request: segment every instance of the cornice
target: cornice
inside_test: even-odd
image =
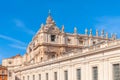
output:
[[[45,46],[58,47],[66,47],[77,48],[81,48],[85,45],[79,45],[67,44],[56,44],[52,43],[54,44],[50,43],[39,43],[32,49],[34,50],[38,48],[40,46]]]
[[[27,70],[36,68],[48,65],[52,65],[53,64],[62,62],[67,61],[73,59],[84,57],[97,54],[105,52],[114,51],[112,50],[120,49],[120,45],[113,45],[115,46],[105,47],[107,48],[102,48],[91,51],[83,53],[79,53],[79,50],[78,53],[72,55],[68,54],[70,55],[64,55],[55,59],[51,59],[51,60],[39,63],[35,64],[32,64],[28,66],[24,66],[14,71],[17,72]]]

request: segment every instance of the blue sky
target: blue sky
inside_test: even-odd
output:
[[[19,53],[20,54],[22,55],[27,51],[25,50],[29,42],[30,42],[32,38],[40,27],[40,24],[45,22],[48,15],[48,11],[50,8],[53,17],[58,27],[61,28],[61,25],[65,24],[65,31],[68,32],[73,32],[74,27],[77,27],[78,31],[78,33],[84,34],[84,29],[88,28],[88,29],[92,28],[94,33],[97,28],[99,31],[99,32],[103,29],[110,34],[112,33],[116,33],[118,36],[119,38],[120,32],[119,33],[120,25],[120,0],[1,0],[0,3],[0,63],[3,58],[7,58],[15,55]]]

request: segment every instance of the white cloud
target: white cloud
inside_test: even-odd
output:
[[[25,26],[27,25],[23,24],[25,23],[23,22],[22,21],[18,19],[15,19],[13,20],[16,26],[20,28],[25,32],[29,34],[34,35],[36,33],[32,30],[31,30]]]
[[[15,19],[14,21],[17,27],[22,27],[20,28],[25,27],[24,23],[22,21]]]
[[[8,45],[10,46],[17,49],[26,50],[26,47],[25,46],[21,46],[16,44],[12,44]]]
[[[0,34],[0,38],[13,42],[18,44],[25,45],[27,44],[21,41],[8,36]]]
[[[16,48],[24,50],[26,49],[26,45],[28,45],[26,43],[19,40],[15,39],[11,37],[0,34],[0,38],[6,40],[7,40],[13,43],[11,44],[7,44],[11,47]]]
[[[97,19],[97,24],[95,26],[96,29],[101,30],[103,29],[109,33],[110,33],[111,36],[111,33],[115,33],[119,36],[117,37],[120,37],[120,30],[119,32],[120,26],[120,16],[116,16],[118,17],[102,17]]]

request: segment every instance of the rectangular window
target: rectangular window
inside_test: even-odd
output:
[[[29,80],[29,76],[27,76],[28,79],[26,80]]]
[[[33,75],[33,80],[35,80],[35,75]]]
[[[81,80],[81,69],[77,69],[77,80]]]
[[[4,75],[4,70],[2,70],[2,75]]]
[[[15,76],[15,80],[18,80],[17,76]]]
[[[51,41],[54,42],[56,37],[55,35],[51,35]]]
[[[113,80],[120,80],[120,64],[113,64]]]
[[[23,75],[23,80],[25,80],[25,77]]]
[[[57,72],[54,72],[54,80],[57,80]]]
[[[98,80],[98,68],[96,67],[94,67],[92,68],[93,72],[92,70],[93,74],[93,80]]]
[[[39,74],[39,80],[41,80],[41,74]]]
[[[46,73],[46,80],[48,80],[48,73]]]
[[[68,71],[64,71],[64,80],[68,80]]]
[[[10,71],[9,73],[9,77],[12,77],[12,73]]]

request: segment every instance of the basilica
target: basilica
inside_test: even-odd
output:
[[[19,54],[10,58],[4,59],[2,61],[2,65],[8,68],[8,80],[120,80],[120,40],[118,39],[117,38],[115,34],[111,35],[111,37],[109,37],[108,33],[105,33],[103,29],[100,33],[97,29],[96,31],[96,35],[93,35],[92,30],[93,29],[88,30],[88,29],[85,30],[85,34],[78,34],[76,26],[73,31],[73,33],[66,33],[64,30],[65,28],[63,24],[61,29],[57,26],[50,13],[49,13],[45,24],[41,24],[40,28],[32,39],[30,43],[28,45],[26,49],[26,53],[23,56],[19,55]]]

